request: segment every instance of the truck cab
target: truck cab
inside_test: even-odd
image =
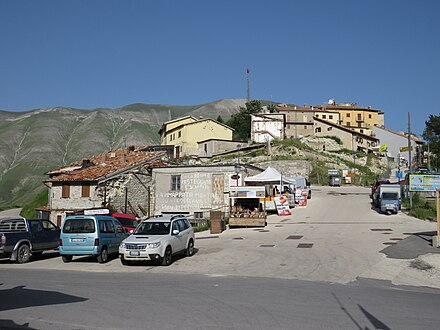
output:
[[[381,193],[380,200],[380,209],[382,213],[389,214],[394,213],[392,214],[397,214],[400,207],[400,201],[399,194],[396,192],[389,192],[385,191]]]

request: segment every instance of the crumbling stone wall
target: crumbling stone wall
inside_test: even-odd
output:
[[[113,180],[106,182],[106,193],[107,205],[113,210],[122,213],[132,214],[139,218],[153,215],[154,199],[154,188],[152,182],[151,174],[139,173],[130,173]],[[102,187],[100,194],[104,195],[104,187]]]

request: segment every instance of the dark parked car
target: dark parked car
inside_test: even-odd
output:
[[[4,258],[8,258],[19,263],[25,263],[29,261],[31,255],[40,257],[43,251],[50,250],[57,248],[59,244],[60,228],[48,220],[42,219],[8,218],[0,219],[0,257]]]

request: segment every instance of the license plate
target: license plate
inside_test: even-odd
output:
[[[131,251],[130,250],[129,255],[134,256],[139,256],[140,255],[140,251]]]
[[[86,240],[83,238],[73,238],[72,237],[71,242],[83,242]]]

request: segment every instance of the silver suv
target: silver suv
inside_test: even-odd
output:
[[[190,223],[186,217],[182,215],[166,215],[164,216],[147,219],[140,223],[134,232],[121,243],[119,247],[119,254],[122,265],[126,265],[133,261],[147,260],[161,263],[166,267],[172,263],[172,256],[178,253],[183,253],[187,256],[194,255],[194,231]]]

